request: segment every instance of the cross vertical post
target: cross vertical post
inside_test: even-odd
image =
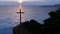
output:
[[[20,25],[21,23],[21,8],[20,10]]]
[[[25,12],[21,12],[21,8],[20,7],[20,12],[16,12],[20,14],[20,23],[21,25],[22,17],[21,19],[21,14]]]

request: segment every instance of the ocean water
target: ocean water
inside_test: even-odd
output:
[[[20,20],[19,22],[20,17],[19,19],[19,14],[15,13],[19,11],[19,7],[17,6],[0,6],[0,34],[13,34],[13,31],[12,33],[13,27],[14,27],[18,25],[19,25],[19,24]],[[50,17],[48,14],[50,11],[54,11],[58,9],[58,7],[46,7],[34,6],[21,6],[22,12],[24,12],[24,14],[22,14],[22,22],[28,21],[32,19],[34,19],[40,23],[43,24],[44,22],[42,21]]]
[[[12,31],[13,27],[19,24],[19,14],[15,13],[18,11],[18,7],[17,6],[13,7],[15,6],[0,6],[0,34],[12,34]]]

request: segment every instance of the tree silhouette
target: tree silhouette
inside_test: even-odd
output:
[[[41,32],[41,24],[40,24],[36,21],[32,19],[32,20],[24,22],[24,23],[21,24],[23,25],[19,25],[15,27],[14,26],[13,33],[15,34],[40,34]],[[27,33],[27,31],[28,31],[28,32]],[[24,33],[24,32],[25,32],[26,33]]]
[[[47,19],[43,21],[46,22],[44,23],[45,31],[47,31],[48,34],[58,34],[59,33],[60,34],[59,32],[60,32],[60,27],[59,26],[60,26],[60,10],[58,9],[57,11],[54,12],[52,11],[49,14],[50,15],[50,18]],[[46,32],[45,33],[46,33]]]
[[[40,33],[41,31],[41,24],[36,21],[32,19],[33,20],[31,20],[28,22],[23,23],[24,27],[25,27],[34,34]]]

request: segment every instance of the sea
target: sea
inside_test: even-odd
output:
[[[42,22],[46,19],[50,18],[49,14],[48,13],[52,11],[56,11],[59,7],[48,7],[36,6],[20,6],[22,7],[16,6],[0,6],[0,34],[13,34],[13,27],[14,27],[20,24],[20,14],[16,13],[20,11],[20,8],[22,12],[23,12],[25,13],[21,13],[21,16],[22,22],[29,21],[32,19],[33,19],[37,21],[42,24],[45,22]]]

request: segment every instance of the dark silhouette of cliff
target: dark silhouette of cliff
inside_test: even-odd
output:
[[[51,17],[43,21],[45,22],[44,25],[44,33],[49,34],[60,34],[60,9],[56,10],[55,12],[51,11],[49,14],[50,16]]]
[[[44,24],[43,25],[32,19],[33,20],[27,21],[13,28],[13,33],[16,34],[60,34],[60,7],[59,9],[55,11],[51,11],[50,14],[49,12],[50,18],[44,20]]]
[[[41,24],[40,24],[36,21],[32,19],[33,20],[27,21],[25,22],[15,27],[14,26],[13,33],[16,34],[40,34],[41,32]]]

